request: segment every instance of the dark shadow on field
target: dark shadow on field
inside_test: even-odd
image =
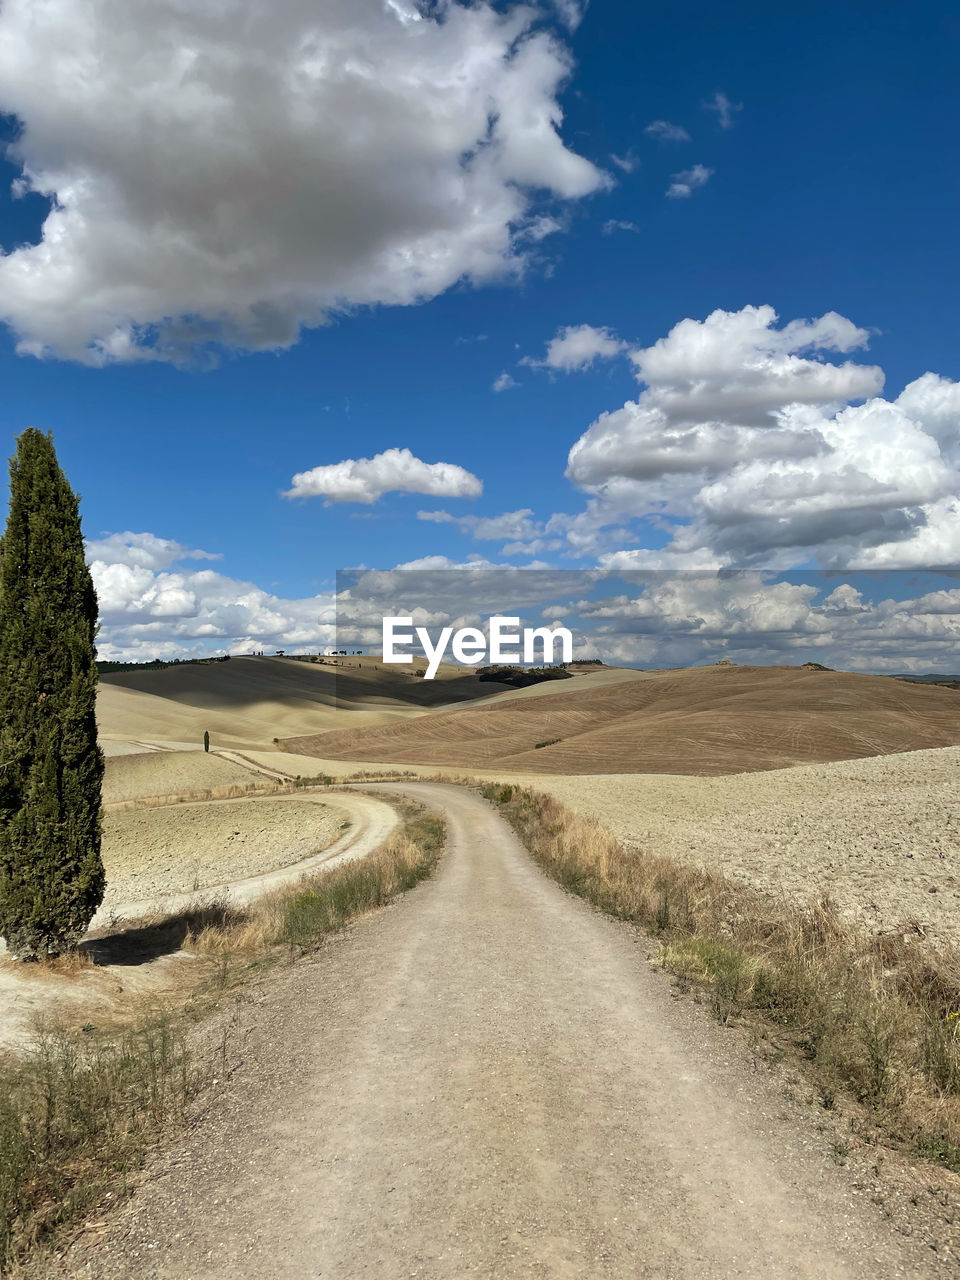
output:
[[[314,703],[318,708],[362,706],[399,702],[420,708],[470,701],[510,688],[508,684],[481,682],[474,668],[465,669],[464,674],[431,681],[414,678],[412,668],[388,666],[372,656],[360,655],[339,658],[327,657],[322,663],[270,657],[235,657],[226,663],[209,665],[173,664],[167,667],[104,673],[101,683],[157,696],[192,707],[214,710],[254,709],[260,702],[272,702],[295,710]]]
[[[189,936],[209,927],[229,927],[243,922],[246,916],[242,910],[215,899],[160,918],[130,922],[128,927],[99,930],[95,936],[87,937],[78,947],[98,966],[137,966],[179,951]]]

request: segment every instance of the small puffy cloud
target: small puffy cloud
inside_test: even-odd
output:
[[[620,231],[632,233],[641,233],[641,227],[637,224],[629,220],[613,219],[609,219],[602,225],[602,233],[605,235],[611,235]]]
[[[689,142],[690,136],[687,130],[681,126],[661,119],[651,122],[644,130],[645,134],[662,142],[672,143]]]
[[[623,172],[629,174],[633,174],[640,166],[640,161],[631,150],[624,155],[611,154],[610,158],[613,164]]]
[[[714,94],[712,98],[702,103],[703,109],[716,114],[719,125],[723,129],[730,129],[733,125],[737,114],[743,110],[743,103],[733,103],[725,93],[719,91]]]
[[[511,389],[517,385],[516,381],[509,372],[503,371],[495,380],[492,385],[492,390],[496,392],[502,392]]]
[[[539,360],[528,357],[521,362],[534,367],[547,368],[563,372],[579,371],[588,368],[598,359],[610,359],[622,353],[628,345],[618,338],[606,327],[597,328],[587,324],[582,325],[562,327],[548,344],[544,358]]]
[[[713,170],[701,164],[696,164],[690,168],[679,172],[673,175],[673,179],[666,193],[667,197],[673,199],[684,199],[689,198],[694,190],[705,185],[713,174]]]
[[[285,496],[290,499],[320,497],[329,502],[349,502],[372,504],[390,491],[424,494],[435,497],[476,498],[482,493],[482,482],[474,475],[458,465],[445,462],[427,463],[418,458],[407,448],[391,448],[371,458],[348,459],[332,464],[322,465],[295,475]]]
[[[848,584],[843,584],[836,588],[822,601],[822,610],[833,613],[863,613],[867,608],[863,601],[863,596],[860,591]]]
[[[563,223],[551,215],[540,215],[529,220],[517,233],[517,242],[526,242],[537,243],[563,230]]]
[[[219,347],[266,350],[288,347],[301,332],[357,307],[422,303],[463,281],[478,284],[519,272],[528,242],[547,232],[541,199],[576,200],[609,184],[605,173],[563,144],[558,96],[571,68],[569,53],[533,6],[450,0],[428,5],[408,0],[251,0],[168,0],[124,5],[112,0],[5,0],[0,11],[0,110],[16,118],[20,129],[7,157],[20,167],[17,190],[38,192],[51,200],[40,241],[0,255],[0,319],[16,332],[20,352],[100,364],[141,360],[182,361]],[[568,25],[575,25],[584,5],[557,0]]]

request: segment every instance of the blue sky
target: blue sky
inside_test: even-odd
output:
[[[0,177],[0,298],[4,444],[27,424],[53,430],[62,462],[83,498],[84,528],[111,572],[106,636],[116,654],[308,643],[302,609],[244,616],[221,580],[208,610],[196,572],[255,587],[272,601],[326,600],[338,567],[392,567],[426,557],[568,567],[816,566],[902,569],[956,563],[960,434],[956,148],[960,14],[950,4],[812,4],[797,10],[690,3],[659,9],[618,0],[550,4],[521,27],[514,6],[442,4],[419,16],[409,0],[241,3],[249,33],[173,4],[117,33],[106,1],[59,0],[32,24],[27,0],[7,0],[0,17],[9,63],[0,67],[11,152]],[[500,132],[472,144],[495,158],[495,171],[471,188],[472,211],[454,203],[417,285],[398,263],[443,206],[462,158],[439,136],[425,155],[418,100],[407,115],[320,71],[297,106],[323,112],[306,132],[275,103],[271,83],[289,86],[289,47],[307,33],[318,47],[359,49],[386,84],[425,77],[434,114],[469,138],[468,114],[497,108]],[[395,449],[461,469],[483,483],[482,496],[400,491],[348,502],[327,474],[325,496],[285,499],[294,475]],[[854,365],[881,374],[838,374],[821,396],[772,403],[757,387]],[[438,73],[471,50],[485,49],[491,65],[463,90],[436,88]],[[479,538],[476,520],[520,512],[521,537]],[[361,256],[353,229],[369,220],[394,256]],[[580,346],[545,364],[549,343],[566,327],[587,326]],[[644,355],[682,323],[657,382]],[[240,71],[217,82],[204,71],[226,49]],[[47,218],[54,192],[67,221],[66,248]],[[194,81],[169,79],[185,49],[194,57]],[[154,538],[149,549],[103,540],[126,531]],[[928,372],[937,376],[891,411],[903,388]],[[94,90],[77,73],[86,56],[99,71]],[[714,345],[707,374],[695,362],[704,337]],[[290,38],[264,46],[258,19]],[[215,554],[217,561],[175,558],[178,547]],[[781,335],[794,320],[810,324],[792,345]],[[703,330],[713,312],[741,318]],[[12,192],[22,180],[48,194]],[[419,164],[416,192],[403,185]],[[266,85],[262,111],[249,102]]]

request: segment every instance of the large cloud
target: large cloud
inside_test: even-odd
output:
[[[99,600],[102,629],[97,646],[101,658],[139,661],[210,652],[245,652],[263,647],[318,648],[334,643],[335,600],[332,593],[300,599],[281,599],[248,582],[239,581],[212,570],[180,567],[177,562],[187,558],[214,558],[207,553],[191,551],[172,540],[141,533],[123,533],[88,544],[88,557]]]
[[[813,573],[800,581],[776,580],[767,574],[748,572],[738,574],[708,575],[683,573],[624,575],[633,588],[615,596],[572,603],[567,611],[583,619],[598,649],[607,660],[662,666],[698,664],[726,656],[740,663],[796,665],[811,659],[833,667],[883,672],[932,671],[954,674],[960,669],[960,589],[946,587],[918,595],[910,593],[911,580],[906,574],[867,579],[876,597],[868,600],[858,587]]]
[[[406,448],[391,448],[371,458],[348,459],[332,464],[321,465],[293,476],[291,489],[284,495],[289,498],[323,497],[327,502],[351,502],[371,504],[388,492],[402,492],[424,494],[435,497],[476,498],[482,493],[482,482],[474,475],[458,465],[446,462],[426,463]]]
[[[960,489],[960,386],[930,373],[915,380],[893,402],[880,397],[884,377],[880,368],[848,360],[838,363],[824,359],[823,352],[847,353],[867,343],[867,333],[836,313],[779,327],[772,307],[747,307],[736,313],[716,311],[704,321],[684,320],[653,346],[630,353],[644,390],[620,409],[601,416],[570,450],[567,475],[593,495],[592,524],[651,514],[671,522],[672,539],[663,549],[623,548],[601,557],[607,567],[669,567],[763,562],[782,566],[816,558],[825,564],[910,566],[956,563],[960,558],[957,493]]]
[[[483,281],[517,268],[530,235],[549,225],[533,208],[537,195],[578,198],[605,184],[604,174],[563,145],[557,91],[569,71],[568,54],[528,5],[497,12],[491,4],[392,0],[160,0],[144,5],[118,0],[5,0],[0,15],[0,107],[23,123],[12,154],[22,167],[19,189],[43,192],[53,201],[40,242],[0,257],[0,316],[16,330],[22,351],[98,363],[139,358],[178,360],[200,343],[266,349],[289,345],[299,331],[346,307],[369,304],[409,304],[433,297],[459,280]],[[560,7],[571,26],[584,6],[568,2]]]
[[[379,645],[383,615],[409,615],[426,627],[484,625],[492,613],[520,614],[532,626],[544,618],[561,619],[573,629],[582,656],[599,652],[607,661],[666,667],[711,661],[724,654],[738,661],[796,663],[813,658],[832,666],[893,671],[916,669],[957,672],[960,649],[960,594],[956,574],[940,575],[919,595],[913,574],[860,575],[854,583],[832,574],[804,573],[786,581],[768,573],[603,573],[597,570],[562,570],[535,563],[522,568],[499,565],[477,556],[460,563],[440,554],[385,570],[359,570],[338,575],[337,590],[301,598],[280,598],[254,584],[181,562],[203,554],[151,533],[114,534],[88,546],[103,625],[98,647],[103,658],[135,660],[283,647],[290,651],[324,649],[336,643]],[[530,515],[522,511],[493,519],[483,532],[498,537],[524,531]],[[180,548],[181,558],[169,564],[172,548]]]
[[[158,537],[151,533],[138,533],[128,531],[108,535],[87,542],[87,555],[89,560],[106,565],[123,565],[150,570],[163,570],[184,559],[205,560],[216,560],[221,558],[219,554],[189,548],[175,540]]]

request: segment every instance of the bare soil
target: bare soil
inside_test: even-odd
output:
[[[637,934],[565,894],[537,870],[500,818],[476,795],[443,785],[398,787],[446,813],[450,846],[439,873],[393,907],[359,923],[301,967],[264,981],[239,1070],[225,1081],[220,1099],[181,1144],[156,1161],[135,1199],[92,1227],[58,1264],[44,1263],[43,1276],[135,1280],[253,1280],[500,1277],[645,1277],[666,1280],[943,1276],[955,1273],[958,1255],[941,1242],[936,1253],[920,1224],[897,1225],[831,1157],[826,1137],[781,1096],[775,1078],[757,1069],[742,1038],[707,1022],[691,1003],[674,1001],[664,976],[651,971]]]
[[[694,778],[630,775],[575,777],[537,777],[528,784],[553,795],[576,812],[594,818],[624,842],[704,866],[771,893],[805,903],[829,893],[849,919],[870,930],[902,930],[960,945],[960,747],[719,778]]]
[[[200,889],[261,874],[278,867],[292,865],[332,844],[349,818],[346,809],[312,795],[230,800],[106,814],[104,825],[103,855],[107,876],[107,891],[101,911],[108,913],[116,903],[151,900],[173,893]]]
[[[250,771],[237,763],[203,751],[144,751],[142,744],[139,752],[107,757],[103,793],[104,804],[108,805],[152,796],[208,789],[234,784],[243,785],[255,780]]]
[[[72,1025],[130,1015],[140,1000],[152,1007],[168,992],[186,989],[198,978],[196,957],[179,949],[190,927],[193,908],[213,897],[238,907],[302,876],[368,855],[381,845],[396,827],[398,819],[395,808],[371,796],[352,793],[338,796],[338,806],[313,805],[321,824],[326,808],[351,824],[317,854],[289,864],[289,846],[284,844],[277,869],[233,880],[219,879],[213,893],[189,891],[124,901],[117,881],[110,884],[106,903],[99,911],[82,949],[96,963],[69,967],[26,965],[8,959],[0,941],[0,1049],[20,1049],[29,1044],[39,1022],[61,1019]],[[276,801],[250,800],[246,805],[287,804],[295,815],[306,798],[295,796]],[[224,809],[236,821],[233,802],[215,802],[202,806],[206,810]],[[142,817],[154,821],[158,815],[182,813],[182,809],[143,811]],[[127,886],[143,891],[143,883],[128,877]],[[179,888],[181,883],[172,873],[169,882]],[[307,831],[314,815],[307,810]],[[251,812],[245,820],[257,821]]]

